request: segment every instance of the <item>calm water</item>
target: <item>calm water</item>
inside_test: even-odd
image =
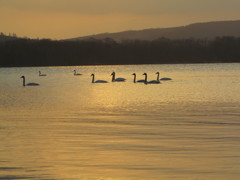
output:
[[[192,65],[149,65],[125,66],[56,67],[12,68],[0,68],[0,179],[78,180],[118,180],[177,179],[186,180],[190,179],[233,180],[240,179],[240,64],[202,64]],[[149,80],[155,79],[157,70],[162,77],[170,77],[174,80],[155,85],[134,84],[132,73],[137,73],[137,79],[143,79],[142,73],[147,72]],[[41,84],[37,87],[23,87],[20,76],[25,75],[27,82],[36,82]],[[95,73],[96,79],[106,79],[111,83],[103,84],[91,84],[91,73]],[[111,76],[112,71],[116,71],[116,77],[126,77],[126,82],[110,82]],[[83,75],[78,77],[73,75],[74,68]],[[45,77],[38,77],[39,70],[48,75]]]

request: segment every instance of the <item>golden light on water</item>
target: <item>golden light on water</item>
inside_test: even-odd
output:
[[[115,180],[136,179],[170,179],[174,178],[187,179],[239,179],[239,148],[238,144],[239,130],[238,122],[240,96],[238,92],[240,75],[238,64],[211,64],[205,65],[200,64],[196,65],[158,65],[75,67],[84,75],[77,77],[73,76],[73,67],[46,67],[41,70],[49,76],[39,78],[38,73],[38,68],[8,68],[8,74],[2,68],[0,83],[5,85],[0,89],[1,98],[0,105],[0,154],[2,158],[0,162],[0,178],[5,179],[31,179],[35,177],[39,179],[111,179]],[[158,70],[162,70],[162,76],[170,77],[174,80],[156,85],[147,85],[133,82],[132,72],[137,72],[137,78],[141,79],[143,72],[147,72],[150,80],[155,79]],[[23,87],[18,77],[24,73],[29,81],[41,83],[39,87]],[[127,82],[111,82],[111,74],[113,70],[117,72],[117,77],[125,77]],[[110,83],[98,84],[92,84],[90,75],[94,72],[97,79],[106,80]]]

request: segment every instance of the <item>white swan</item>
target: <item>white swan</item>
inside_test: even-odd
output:
[[[111,74],[112,78],[112,82],[123,82],[127,79],[123,78],[119,77],[120,78],[115,78],[115,72],[114,72]]]
[[[136,81],[136,73],[131,74],[135,77],[134,78],[133,82],[136,83],[137,82],[138,83],[144,83],[146,81],[142,79],[143,80],[138,80]]]
[[[74,72],[74,76],[78,76],[83,74],[80,73],[76,73],[76,70],[72,71]]]
[[[145,75],[145,82],[143,83],[148,84],[160,84],[160,81],[159,80],[155,80],[147,81],[147,73],[142,74]]]
[[[39,86],[39,84],[37,83],[29,83],[25,84],[25,76],[23,76],[19,77],[23,79],[23,86]]]
[[[46,74],[42,74],[40,70],[39,72],[39,76],[48,76]]]
[[[173,79],[166,77],[164,77],[159,80],[163,81],[171,80]],[[155,73],[158,75],[157,78],[158,81],[159,79],[160,73],[159,72]]]
[[[109,83],[107,81],[103,80],[98,80],[94,81],[95,77],[95,75],[93,74],[91,74],[92,78],[92,83]]]

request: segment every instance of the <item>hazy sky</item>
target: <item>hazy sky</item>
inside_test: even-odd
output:
[[[196,22],[201,22],[225,20],[235,20],[240,19],[240,0],[0,0],[0,31],[6,34],[11,33],[15,33],[19,36],[25,36],[33,38],[47,38],[58,39],[76,37],[107,32],[115,32],[127,30],[137,30],[149,28],[154,28],[171,27],[190,24]]]

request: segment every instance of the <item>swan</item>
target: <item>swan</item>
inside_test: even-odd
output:
[[[159,84],[160,83],[159,76],[159,72],[155,73],[157,74],[157,79],[156,80],[152,80],[147,83],[149,84]]]
[[[172,80],[173,79],[166,77],[164,77],[160,79],[162,81]],[[155,73],[157,74],[157,80],[159,80],[159,78],[160,73],[159,72]]]
[[[138,80],[136,81],[136,73],[131,74],[135,77],[134,78],[133,82],[136,83],[137,82],[138,83],[144,83],[146,81],[144,80]]]
[[[23,79],[23,86],[39,86],[39,84],[37,83],[29,83],[25,84],[25,76],[23,76],[19,77]]]
[[[111,74],[112,78],[112,82],[123,82],[127,79],[123,78],[119,77],[120,78],[115,78],[115,72],[114,72]]]
[[[40,70],[39,72],[39,76],[48,76],[46,74],[42,74]]]
[[[74,76],[82,75],[83,74],[77,73],[76,74],[76,70],[72,71],[74,72]]]
[[[98,80],[94,81],[95,77],[95,75],[93,74],[91,74],[92,78],[92,83],[109,83],[107,81],[103,80]]]
[[[147,73],[142,74],[145,75],[145,82],[143,83],[148,84],[160,84],[160,81],[159,80],[155,80],[147,81]]]

